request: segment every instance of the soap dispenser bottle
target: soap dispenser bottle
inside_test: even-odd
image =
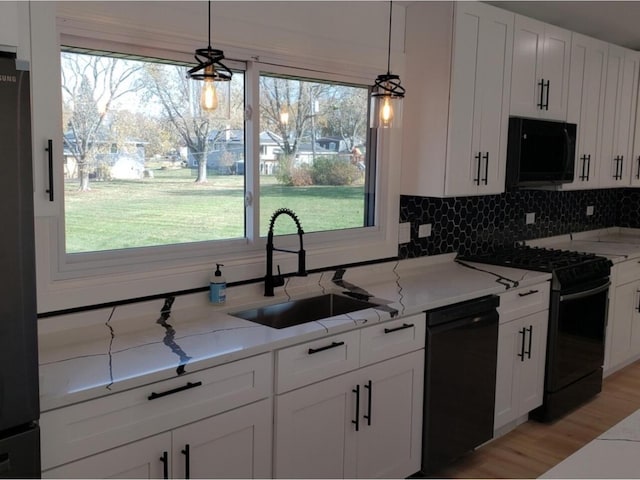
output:
[[[225,303],[226,297],[226,281],[222,274],[220,268],[224,264],[216,264],[216,269],[210,280],[209,300],[211,304],[221,304]]]

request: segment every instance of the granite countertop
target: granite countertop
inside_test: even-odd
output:
[[[640,454],[640,409],[626,418],[545,473],[539,478],[638,478],[638,458]]]
[[[589,253],[591,253],[609,258],[614,264],[633,259],[640,259],[640,229],[611,228],[599,231],[591,232],[585,232],[578,234],[561,236],[535,240],[527,242],[529,245],[536,246]]]
[[[39,324],[40,400],[43,411],[106,395],[299,343],[399,317],[490,294],[498,294],[517,285],[524,287],[548,280],[551,274],[488,265],[464,266],[454,261],[453,254],[372,265],[349,269],[343,277],[344,283],[341,288],[332,281],[333,271],[314,274],[307,277],[290,277],[285,287],[276,289],[276,297],[267,299],[262,294],[263,283],[227,288],[227,303],[222,306],[208,305],[206,292],[40,319]],[[229,314],[248,308],[326,293],[340,293],[351,287],[364,290],[383,306],[278,330],[235,317]]]

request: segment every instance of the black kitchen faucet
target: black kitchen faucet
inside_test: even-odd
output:
[[[278,265],[278,275],[274,277],[273,272],[273,254],[274,250],[284,252],[298,254],[298,276],[306,276],[305,257],[305,251],[303,247],[303,231],[298,218],[294,212],[286,208],[282,208],[275,211],[271,218],[268,233],[266,251],[267,251],[265,283],[265,296],[274,296],[274,287],[280,286],[284,286],[284,279],[280,273],[280,269]],[[299,237],[299,251],[275,248],[273,244],[273,230],[276,219],[283,214],[285,214],[292,218],[297,227],[297,233]]]

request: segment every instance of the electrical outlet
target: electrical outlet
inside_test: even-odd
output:
[[[432,232],[432,224],[421,224],[423,225],[419,225],[418,236],[419,238],[423,238],[430,237]]]
[[[589,216],[593,215],[594,213],[594,206],[592,205],[588,206],[587,205],[586,211],[586,215]]]
[[[525,223],[528,225],[529,224],[534,224],[535,222],[535,212],[529,212],[531,213],[526,213],[525,219]]]
[[[400,223],[399,225],[398,234],[398,243],[401,244],[409,243],[410,241],[410,229],[411,225],[409,221],[404,223]]]

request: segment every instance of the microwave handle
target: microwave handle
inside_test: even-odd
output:
[[[566,127],[563,127],[562,129],[565,139],[564,145],[563,166],[562,170],[563,172],[563,177],[568,171],[568,167],[570,163],[569,155],[572,149],[571,148],[572,141],[570,136]]]

